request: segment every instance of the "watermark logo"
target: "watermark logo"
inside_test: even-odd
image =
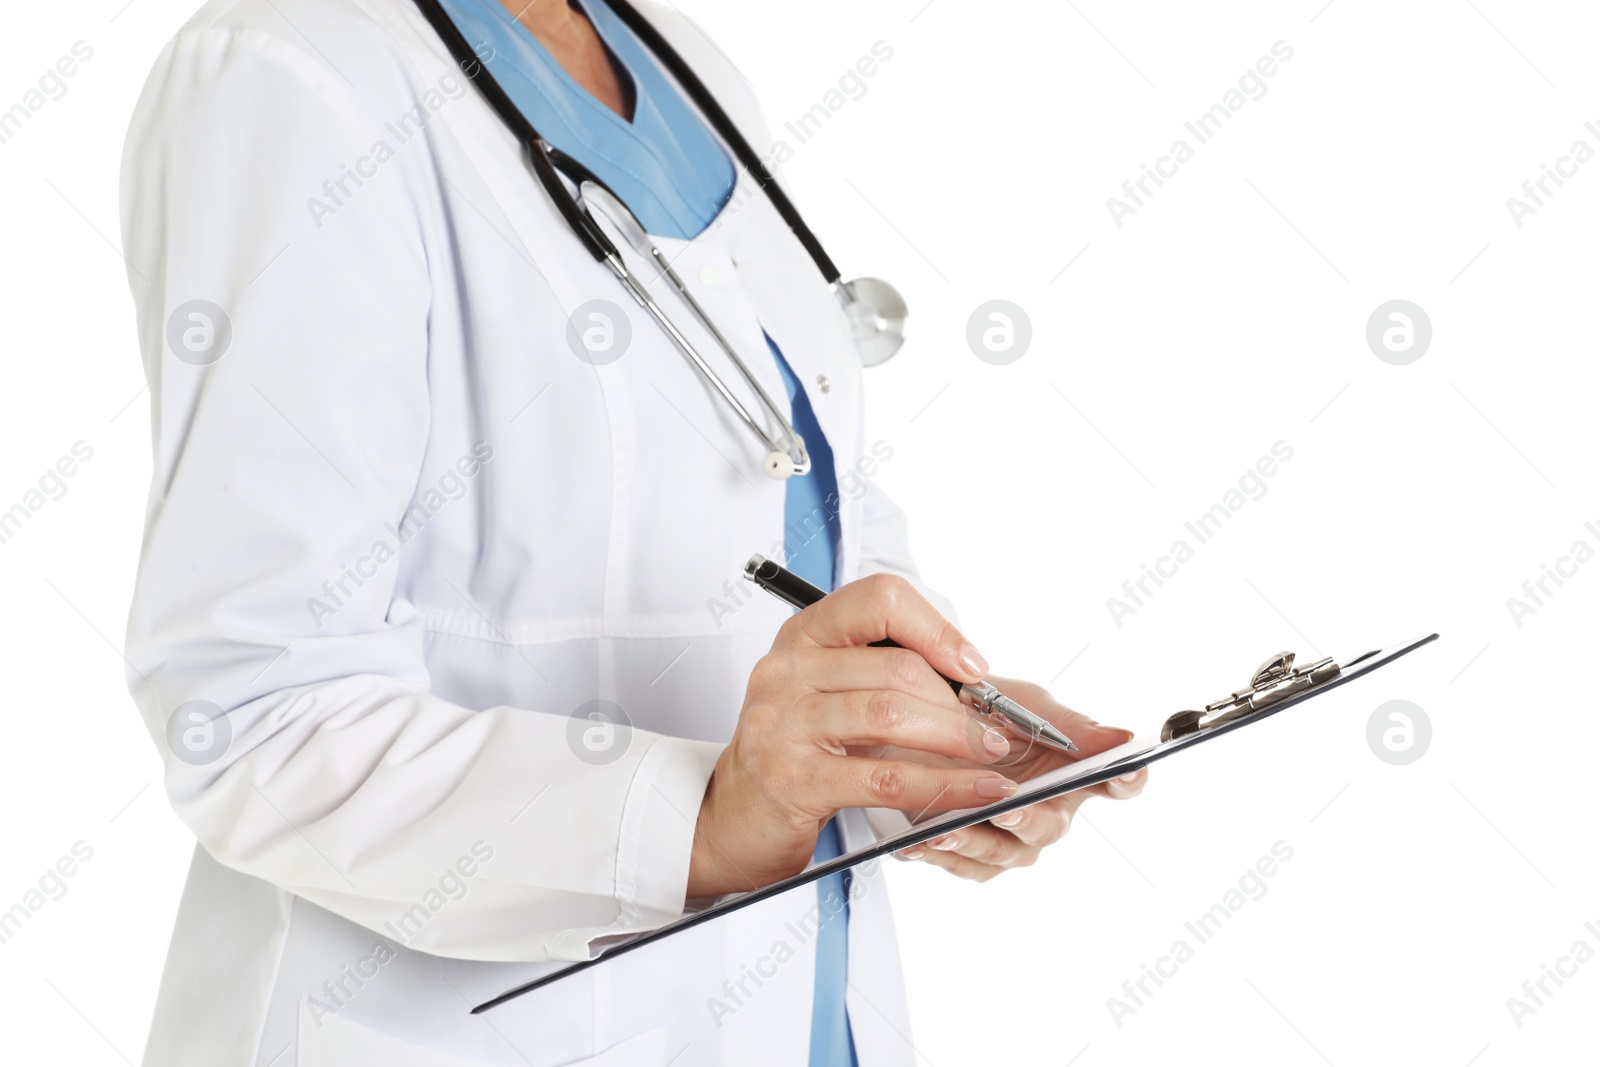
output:
[[[1399,366],[1416,362],[1425,354],[1431,344],[1432,332],[1431,321],[1426,312],[1415,303],[1405,300],[1391,300],[1381,305],[1373,311],[1367,323],[1366,334],[1368,346],[1379,359],[1389,364]]]
[[[572,353],[583,362],[596,366],[605,366],[620,360],[629,348],[632,338],[632,324],[628,315],[614,302],[603,299],[592,299],[578,306],[568,318],[566,330],[567,344]]]
[[[1404,700],[1391,700],[1377,707],[1369,718],[1366,731],[1369,748],[1383,762],[1397,766],[1407,765],[1420,759],[1430,747],[1432,735],[1431,720],[1417,704]]]
[[[341,565],[339,573],[324,581],[320,597],[308,597],[306,605],[312,623],[319,630],[355,598],[357,592],[380,575],[388,562],[398,558],[400,551],[426,528],[448,504],[462,499],[468,494],[473,480],[494,457],[494,449],[486,440],[475,443],[470,452],[462,455],[433,482],[420,489],[398,521],[385,523],[382,536],[374,541],[363,555]]]
[[[0,944],[6,944],[48,903],[62,899],[68,892],[67,880],[73,877],[94,855],[93,848],[80,839],[70,847],[70,854],[63,854],[39,876],[34,887],[27,889],[18,901],[0,912]]]
[[[233,332],[230,318],[220,306],[208,300],[196,299],[185,302],[174,309],[167,321],[165,334],[169,350],[180,360],[194,366],[208,366],[221,359],[231,345]]]
[[[1007,300],[995,299],[979,305],[970,316],[966,328],[966,337],[969,348],[981,360],[989,364],[999,366],[1016,362],[1025,354],[1031,343],[1032,335],[1031,320],[1021,307]]]
[[[82,439],[71,445],[70,454],[61,455],[52,466],[45,469],[34,486],[27,489],[18,501],[0,512],[0,544],[5,544],[12,540],[20,531],[47,503],[61,499],[68,493],[68,480],[94,456],[94,449]]]
[[[797,556],[827,531],[831,531],[847,503],[858,501],[865,495],[880,467],[894,456],[894,448],[880,438],[863,452],[852,465],[841,465],[836,469],[837,492],[828,494],[820,506],[807,515],[787,517],[784,538],[771,544],[765,554],[770,558],[788,561],[791,549]],[[711,622],[719,630],[750,601],[762,595],[754,584],[744,578],[741,570],[740,574],[724,581],[720,594],[707,597],[706,606]]]
[[[731,1018],[754,999],[769,980],[775,978],[784,965],[802,953],[824,927],[866,896],[881,869],[881,860],[874,859],[847,873],[841,890],[831,887],[824,892],[817,892],[810,886],[802,887],[789,895],[812,901],[800,914],[783,923],[784,935],[775,940],[769,950],[752,961],[741,962],[737,976],[725,980],[718,995],[707,997],[706,1009],[717,1030],[721,1030]]]
[[[626,754],[631,744],[632,720],[618,704],[600,699],[584,702],[570,714],[567,730],[567,741],[570,749],[579,760],[592,766],[604,766],[614,763]]]
[[[1521,587],[1522,597],[1507,597],[1507,607],[1515,627],[1521,630],[1527,617],[1537,613],[1565,585],[1565,581],[1577,576],[1580,567],[1596,557],[1596,551],[1586,539],[1580,538],[1572,544],[1568,553],[1557,558],[1553,566],[1542,563],[1539,577],[1526,580]],[[1600,525],[1590,522],[1585,524],[1585,532],[1600,540]]]
[[[782,129],[789,136],[773,136],[771,149],[759,160],[769,172],[785,166],[798,155],[796,150],[818,136],[833,117],[853,102],[861,99],[869,92],[867,81],[879,73],[895,54],[891,45],[880,38],[870,46],[869,53],[860,55],[853,65],[844,69],[816,103],[784,123]],[[715,228],[724,227],[750,202],[761,198],[760,188],[755,181],[736,182],[729,198],[711,225]]]
[[[449,867],[442,871],[411,906],[393,919],[383,922],[383,930],[388,936],[375,940],[371,952],[355,960],[353,965],[341,962],[338,972],[305,998],[311,1020],[321,1030],[325,1018],[337,1014],[352,1001],[367,984],[379,976],[386,965],[398,957],[400,947],[415,941],[437,915],[452,904],[465,898],[470,891],[471,881],[495,855],[493,846],[479,839]]]
[[[1193,119],[1184,123],[1184,131],[1189,136],[1175,139],[1166,153],[1157,157],[1153,166],[1141,162],[1139,177],[1123,181],[1121,196],[1107,197],[1106,204],[1111,220],[1118,230],[1125,226],[1125,220],[1142,209],[1169,180],[1177,176],[1180,168],[1194,158],[1198,148],[1217,136],[1225,127],[1249,102],[1263,98],[1268,92],[1267,79],[1273,77],[1294,55],[1294,49],[1282,39],[1270,46],[1270,55],[1261,55],[1252,68],[1247,68],[1238,78],[1235,86],[1227,89],[1219,100]]]
[[[1536,214],[1565,184],[1564,179],[1576,178],[1580,167],[1596,157],[1596,151],[1586,140],[1579,138],[1572,143],[1568,153],[1557,158],[1554,167],[1542,163],[1540,175],[1522,182],[1520,197],[1514,195],[1507,198],[1506,205],[1514,227],[1521,230],[1528,218]],[[1600,127],[1593,121],[1585,122],[1584,129],[1589,135],[1600,139]]]
[[[26,90],[18,101],[8,106],[0,105],[0,145],[8,143],[49,103],[63,98],[69,90],[68,80],[76,75],[95,55],[94,48],[81,39],[70,45],[69,54],[61,55],[54,64],[39,75],[35,86]]]
[[[1194,558],[1198,548],[1213,539],[1249,502],[1263,498],[1268,493],[1268,482],[1294,455],[1294,448],[1280,439],[1271,446],[1269,455],[1263,455],[1237,479],[1236,486],[1228,488],[1217,502],[1184,525],[1185,536],[1177,538],[1166,553],[1156,558],[1154,566],[1141,563],[1138,577],[1125,580],[1121,589],[1122,596],[1107,597],[1106,606],[1116,628],[1122,629],[1125,619],[1145,607],[1166,581],[1176,577],[1181,566]]]
[[[838,78],[835,87],[830,87],[818,102],[792,120],[784,123],[784,129],[794,137],[797,144],[803,144],[814,136],[839,112],[851,101],[859,101],[868,91],[867,80],[874,76],[894,55],[893,47],[880,38],[871,45],[869,54],[862,54],[851,67],[845,69]]]
[[[398,156],[399,150],[424,131],[430,122],[450,103],[463,99],[469,92],[469,83],[482,69],[480,61],[487,62],[493,59],[494,51],[486,45],[480,45],[474,51],[478,59],[462,62],[460,69],[467,80],[463,81],[450,74],[443,75],[420,95],[417,103],[384,124],[381,136],[375,139],[366,153],[349,163],[341,163],[338,173],[322,182],[320,194],[307,198],[306,206],[314,227],[320,230],[330,218],[342,211],[368,183],[377,177],[384,166]]]
[[[1139,976],[1125,981],[1120,990],[1121,996],[1114,995],[1107,998],[1107,1008],[1117,1028],[1122,1029],[1125,1020],[1145,1007],[1166,982],[1176,977],[1181,967],[1196,957],[1198,949],[1214,939],[1250,902],[1262,899],[1269,890],[1268,881],[1294,856],[1294,848],[1280,839],[1230,886],[1217,901],[1193,920],[1184,923],[1185,936],[1177,938],[1166,953],[1156,958],[1154,965],[1141,963]]]
[[[1515,1027],[1520,1030],[1525,1024],[1525,1018],[1535,1014],[1566,985],[1566,981],[1578,976],[1579,968],[1596,957],[1596,950],[1584,937],[1573,943],[1568,953],[1557,958],[1554,965],[1542,964],[1539,977],[1525,981],[1521,988],[1522,997],[1512,996],[1507,998],[1506,1005]],[[1586,922],[1584,928],[1586,933],[1600,941],[1600,926],[1595,922]]]
[[[204,766],[214,763],[225,754],[231,742],[231,723],[219,706],[209,701],[196,699],[185,702],[172,712],[167,722],[166,737],[169,749],[180,761],[195,766]]]

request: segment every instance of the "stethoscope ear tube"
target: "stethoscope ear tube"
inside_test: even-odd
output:
[[[805,441],[680,278],[628,207],[590,170],[546,141],[485,66],[439,0],[414,0],[463,73],[478,88],[493,111],[523,146],[525,160],[568,227],[593,258],[609,269],[768,450],[762,471],[777,481],[808,473],[811,465]],[[624,0],[607,0],[614,12],[669,72],[763,192],[807,252],[842,305],[864,364],[871,365],[887,359],[901,344],[905,317],[904,303],[888,284],[865,278],[848,284],[750,144],[700,79],[650,22]],[[740,402],[629,269],[623,256],[591,208],[597,209],[641,256],[653,260],[679,297],[732,362],[781,430],[781,441]],[[569,189],[563,174],[571,178],[574,189]]]
[[[595,260],[603,262],[618,253],[596,224],[566,190],[549,157],[551,149],[490,73],[438,0],[415,0],[416,5],[445,45],[463,74],[476,85],[498,117],[516,136],[522,145],[528,164],[576,236]]]
[[[744,136],[697,75],[648,20],[624,0],[606,0],[615,13],[673,75],[762,190],[815,263],[828,285],[838,285],[841,274],[803,218]],[[597,262],[617,253],[595,225],[565,191],[547,154],[551,149],[492,76],[438,0],[414,0],[419,9],[447,47],[463,74],[476,84],[500,119],[515,133],[523,145],[532,169],[571,227]]]
[[[741,164],[751,175],[812,259],[828,285],[833,286],[840,282],[841,274],[817,238],[738,127],[697,75],[653,25],[625,0],[604,0],[610,8],[667,68],[718,133],[731,148]]]

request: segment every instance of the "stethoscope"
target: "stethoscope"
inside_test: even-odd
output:
[[[691,293],[633,213],[592,172],[544,140],[485,67],[438,0],[414,0],[459,65],[478,86],[490,106],[522,143],[529,165],[576,237],[596,260],[604,264],[768,451],[762,468],[770,478],[781,480],[810,471],[810,458],[803,439]],[[889,283],[871,277],[845,281],[820,242],[731,119],[675,49],[625,0],[604,1],[674,78],[766,196],[810,256],[842,307],[864,366],[875,366],[888,360],[902,345],[907,309],[899,293]],[[755,418],[627,266],[617,246],[597,223],[594,213],[602,215],[641,256],[654,263],[693,316],[727,356],[780,430],[775,434]],[[576,188],[575,193],[562,179],[563,172]]]

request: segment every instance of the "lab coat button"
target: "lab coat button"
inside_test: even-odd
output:
[[[824,375],[818,375],[816,381],[821,392],[825,394],[829,392],[831,387],[828,378]]]

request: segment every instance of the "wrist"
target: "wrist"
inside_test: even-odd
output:
[[[724,859],[716,843],[719,833],[716,815],[721,784],[725,777],[724,762],[727,758],[726,750],[713,769],[698,811],[692,841],[688,881],[686,894],[689,899],[694,899],[718,896],[728,891]]]

